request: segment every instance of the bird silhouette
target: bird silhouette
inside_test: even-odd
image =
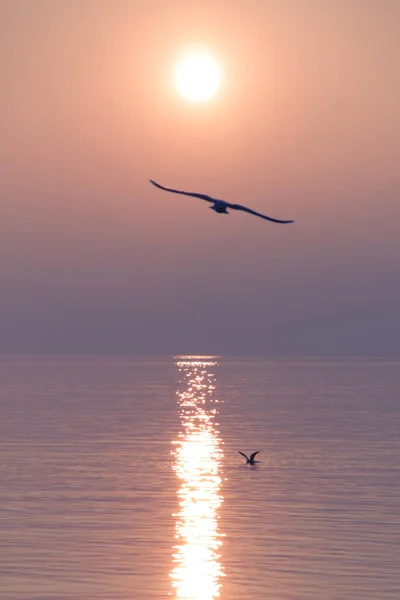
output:
[[[249,457],[247,455],[240,451],[237,452],[242,455],[246,460],[246,464],[254,465],[256,463],[261,461],[255,461],[255,456],[261,451],[257,451],[251,454],[249,459]]]
[[[251,214],[272,222],[283,224],[293,223],[293,220],[281,220],[270,217],[257,212],[245,206],[238,204],[234,204],[203,194],[191,192],[187,192],[162,186],[154,181],[153,180],[149,180],[152,184],[162,190],[178,194],[199,198],[212,203],[211,209],[220,214],[229,214],[227,209],[240,210]]]

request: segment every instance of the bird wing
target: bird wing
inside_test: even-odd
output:
[[[261,451],[257,451],[253,453],[252,453],[250,457],[250,461],[254,461],[255,456]]]
[[[153,185],[165,191],[172,192],[178,194],[180,194],[194,197],[202,199],[210,202],[214,202],[216,200],[211,197],[207,195],[204,194],[188,192],[165,187],[159,184],[152,180],[149,180]]]
[[[246,458],[247,461],[249,461],[249,457],[248,459],[247,455],[240,451],[237,452],[242,455],[242,456]]]
[[[295,221],[291,220],[281,220],[270,217],[257,212],[249,208],[239,204],[231,204],[229,203],[228,207],[232,209],[241,210],[249,213],[264,219],[277,223],[284,224],[292,223]]]

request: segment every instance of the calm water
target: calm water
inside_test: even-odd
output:
[[[310,361],[258,361],[200,357],[145,361],[128,358],[66,357],[1,357],[0,362],[0,600],[144,600],[156,598],[246,600],[398,600],[400,596],[400,392],[400,362],[376,360]],[[259,465],[245,466],[238,449],[248,453],[261,449]]]

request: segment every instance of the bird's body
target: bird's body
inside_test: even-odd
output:
[[[165,187],[150,179],[150,181],[153,185],[165,191],[198,198],[212,203],[211,209],[220,214],[229,214],[228,209],[236,210],[240,210],[270,221],[276,223],[285,224],[292,223],[292,220],[280,220],[264,215],[244,206],[227,202],[223,200],[214,198],[205,194],[191,192],[187,192],[175,189]]]
[[[256,460],[255,461],[255,456],[261,451],[257,451],[251,454],[249,459],[249,457],[247,455],[240,451],[237,452],[242,455],[246,460],[246,464],[254,465],[256,463],[261,462]]]
[[[226,203],[223,201],[219,200],[215,200],[214,204],[210,207],[211,209],[220,214],[229,214],[227,209],[228,207],[227,203]]]

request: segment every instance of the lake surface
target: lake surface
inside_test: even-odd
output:
[[[400,361],[370,360],[236,360],[208,357],[184,357],[144,360],[127,357],[4,357],[0,358],[0,598],[6,600],[138,600],[170,598],[208,600],[219,598],[223,600],[399,600],[400,588]],[[259,463],[253,467],[246,465],[238,450],[250,453],[260,449]]]

